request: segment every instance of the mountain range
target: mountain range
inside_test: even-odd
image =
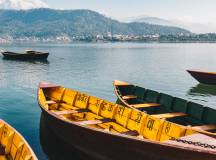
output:
[[[171,26],[184,28],[191,31],[191,32],[196,33],[198,34],[203,33],[209,32],[216,33],[216,24],[208,24],[193,22],[187,22],[180,20],[169,20],[161,18],[149,16],[139,16],[137,17],[133,17],[127,18],[120,20],[123,22],[142,22],[151,24],[167,26]]]
[[[77,36],[86,36],[107,35],[108,31],[113,34],[132,35],[152,35],[156,34],[161,35],[175,35],[190,34],[190,31],[177,27],[172,27],[156,25],[142,22],[137,22],[125,23],[114,20],[105,16],[94,11],[88,10],[58,10],[43,8],[39,9],[19,10],[0,10],[0,36],[10,36],[14,38],[25,37],[49,37],[66,36],[70,37]]]

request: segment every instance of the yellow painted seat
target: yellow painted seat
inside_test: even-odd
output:
[[[108,122],[110,123],[106,123],[105,122],[106,126],[105,128],[109,128],[110,131],[112,131],[112,130],[117,132],[120,133],[128,132],[129,130],[122,126],[114,122]]]
[[[142,133],[144,128],[144,124],[146,120],[147,116],[148,115],[143,112],[135,110],[132,110],[132,112],[128,121],[127,125],[127,129],[129,129],[129,130],[137,132],[139,134],[141,134]]]
[[[59,106],[59,110],[74,110],[78,109],[78,108],[71,105],[65,103],[61,103]]]
[[[86,112],[83,119],[86,120],[93,120],[100,119],[104,119],[104,118],[91,112],[87,112],[87,114]]]
[[[144,127],[144,129],[142,135],[146,138],[152,140],[158,140],[159,142],[161,134],[163,128],[164,120],[162,119],[160,119],[150,116],[151,115],[147,116],[146,121]]]
[[[164,141],[168,140],[172,138],[179,138],[183,136],[185,136],[186,131],[186,127],[184,126],[179,125],[171,122],[165,121],[163,127],[162,133],[161,134],[160,141]]]

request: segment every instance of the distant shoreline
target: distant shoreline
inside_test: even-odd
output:
[[[14,42],[0,43],[0,45],[4,46],[5,45],[14,45],[31,44],[116,44],[121,43],[125,44],[129,43],[134,44],[132,43],[143,44],[191,44],[195,43],[200,44],[206,44],[204,43],[209,44],[207,43],[211,44],[212,44],[216,43],[216,41],[150,41],[146,42],[145,40],[145,42],[141,41],[111,41],[103,42],[99,41],[101,42],[91,41],[92,42],[82,41],[66,42],[62,41],[54,42],[34,42],[28,41],[30,42]]]

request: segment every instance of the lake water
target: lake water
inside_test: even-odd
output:
[[[57,153],[61,151],[56,144],[61,144],[57,140],[53,141],[43,137],[51,137],[46,135],[47,132],[41,127],[40,122],[43,118],[41,115],[41,111],[37,103],[37,86],[40,81],[48,81],[81,91],[115,102],[116,98],[113,91],[112,81],[116,79],[127,81],[141,86],[180,97],[206,105],[216,109],[216,87],[211,86],[201,85],[186,72],[186,69],[196,69],[210,71],[216,71],[216,44],[161,44],[153,43],[149,44],[135,43],[106,43],[104,44],[17,44],[1,45],[0,48],[15,51],[22,51],[28,48],[41,51],[47,51],[51,53],[47,62],[27,62],[13,61],[0,59],[0,118],[4,119],[18,130],[28,141],[37,155],[39,159],[67,159],[62,157]],[[69,149],[65,149],[63,153],[70,155]],[[77,159],[75,155],[73,159]]]

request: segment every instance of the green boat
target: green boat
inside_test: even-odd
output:
[[[113,82],[115,93],[118,98],[117,103],[121,104],[130,108],[133,108],[147,113],[157,118],[164,119],[168,121],[176,123],[181,125],[188,126],[192,127],[194,129],[203,130],[207,134],[211,135],[216,138],[216,110],[202,105],[176,97],[163,93],[158,92],[150,89],[148,89],[124,82],[117,80]]]

